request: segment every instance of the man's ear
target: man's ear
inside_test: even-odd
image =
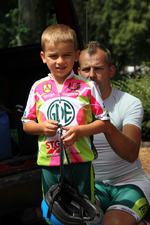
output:
[[[45,55],[43,51],[41,51],[40,54],[41,58],[44,64],[45,63],[46,63]]]
[[[75,54],[75,62],[77,62],[79,58],[80,54],[80,50],[77,50]]]
[[[110,78],[112,78],[114,76],[115,72],[116,69],[114,65],[111,65],[110,68]]]

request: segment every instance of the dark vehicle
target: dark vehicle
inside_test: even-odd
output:
[[[40,44],[33,44],[24,46],[1,49],[0,52],[1,63],[0,80],[1,84],[0,93],[1,97],[0,104],[0,142],[1,140],[0,154],[0,224],[8,224],[8,222],[13,222],[13,218],[15,218],[15,225],[18,217],[18,224],[30,224],[42,220],[40,206],[42,198],[41,183],[41,168],[36,164],[37,144],[37,137],[31,136],[24,133],[20,119],[22,115],[31,86],[34,82],[43,76],[44,77],[48,71],[40,58],[40,51],[41,49]],[[56,15],[57,23],[63,23],[72,27],[77,33],[79,48],[82,49],[82,39],[81,37],[77,19],[72,0],[54,0],[50,2],[53,6],[53,11]]]

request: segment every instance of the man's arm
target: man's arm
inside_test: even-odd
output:
[[[114,125],[110,123],[110,125],[108,129],[104,132],[106,138],[112,148],[116,154],[120,156],[122,159],[126,160],[131,163],[135,161],[137,159],[139,152],[140,145],[141,139],[141,130],[137,126],[130,124],[126,124],[123,128],[122,132],[119,131]]]

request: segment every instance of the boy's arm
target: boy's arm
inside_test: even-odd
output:
[[[58,127],[57,125],[53,125],[55,124],[59,123],[58,122],[54,120],[46,120],[46,121],[38,123],[34,121],[30,121],[26,122],[23,126],[23,130],[27,133],[33,135],[37,135],[44,134],[48,137],[51,137],[56,135]]]
[[[108,120],[95,120],[95,121],[89,124],[84,125],[74,126],[63,127],[63,129],[67,131],[62,137],[64,145],[69,146],[73,145],[78,139],[80,137],[92,135],[99,133],[105,132],[110,125],[110,121]]]

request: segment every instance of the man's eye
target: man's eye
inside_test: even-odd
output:
[[[98,67],[93,70],[103,70],[103,68],[102,67]]]
[[[83,69],[82,71],[86,73],[87,73],[91,70],[87,69]]]

